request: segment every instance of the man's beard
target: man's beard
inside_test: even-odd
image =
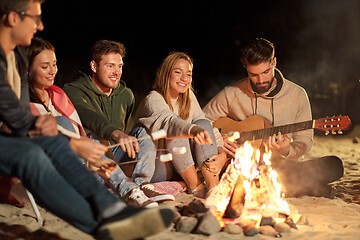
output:
[[[264,84],[269,84],[266,86],[262,87],[258,87],[259,84],[260,86],[260,84],[257,83],[252,85],[254,89],[253,90],[258,93],[261,94],[262,94],[268,91],[271,87],[275,78],[275,76],[270,80],[272,81],[263,82],[261,85]]]

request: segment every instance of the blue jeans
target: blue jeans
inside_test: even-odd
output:
[[[163,139],[159,140],[158,148],[172,149],[174,147],[186,147],[186,153],[179,155],[173,154],[173,159],[171,162],[173,166],[178,173],[184,172],[187,169],[195,164],[199,166],[207,159],[212,156],[219,153],[218,152],[214,134],[212,125],[208,120],[204,119],[199,119],[193,123],[209,132],[213,140],[213,144],[208,144],[200,145],[196,144],[192,138],[188,139]],[[151,181],[156,182],[162,181],[171,180],[172,172],[173,168],[169,166],[170,162],[164,163],[156,159],[156,166],[154,175]],[[157,154],[160,155],[161,151]]]
[[[132,178],[128,178],[121,169],[120,167],[117,167],[110,175],[109,181],[115,188],[123,199],[127,193],[135,187],[138,187],[145,182],[150,182],[155,170],[155,158],[156,156],[155,145],[151,138],[143,127],[136,127],[128,134],[137,138],[146,138],[139,141],[139,147],[140,151],[136,155],[135,160],[145,159],[145,160],[137,162],[131,177]],[[126,152],[123,151],[120,146],[117,146],[112,149],[113,154],[117,163],[120,163],[129,161],[134,160],[129,158]]]
[[[111,205],[119,202],[118,198],[112,194],[94,178],[92,174],[81,164],[76,155],[72,150],[66,137],[61,135],[54,137],[46,137],[46,136],[30,138],[26,137],[11,137],[0,134],[0,174],[8,176],[14,176],[19,178],[27,189],[32,193],[39,203],[51,212],[68,222],[72,225],[88,233],[92,233],[101,221],[101,213]]]

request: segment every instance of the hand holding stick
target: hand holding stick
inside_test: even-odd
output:
[[[137,138],[133,141],[139,141],[150,138],[150,136],[153,140],[157,140],[162,138],[166,138],[166,134],[167,135],[165,130],[161,129],[161,130],[153,132],[153,133],[150,134],[152,135],[148,135],[144,137],[138,138]],[[122,143],[118,143],[108,146],[108,148],[112,148],[118,146],[122,145],[120,144]]]

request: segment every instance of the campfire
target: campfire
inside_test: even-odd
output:
[[[227,223],[234,223],[242,226],[244,230],[244,234],[251,229],[260,229],[261,226],[268,225],[273,227],[277,223],[286,223],[291,227],[297,228],[290,217],[290,207],[281,194],[281,184],[277,182],[277,172],[271,168],[271,152],[266,149],[263,153],[259,150],[255,150],[249,142],[245,142],[243,146],[237,150],[235,157],[231,162],[224,173],[217,187],[213,189],[206,200],[205,204],[216,218],[221,227],[225,227]]]
[[[290,232],[292,228],[297,229],[297,224],[304,225],[308,225],[307,218],[298,213],[296,209],[290,207],[284,198],[281,193],[281,184],[277,182],[277,172],[272,169],[270,160],[271,156],[271,152],[266,149],[261,150],[255,150],[249,142],[245,142],[241,148],[237,150],[235,157],[227,167],[220,180],[219,184],[211,190],[207,198],[204,203],[197,199],[187,205],[177,206],[178,212],[174,221],[175,225],[175,230],[180,232],[209,235],[222,231],[232,234],[243,234],[246,236],[253,236],[260,233],[264,235],[275,237],[281,237],[281,233]]]

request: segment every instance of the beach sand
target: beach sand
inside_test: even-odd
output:
[[[298,230],[293,229],[288,233],[282,233],[282,237],[285,239],[297,240],[304,239],[360,239],[359,235],[360,229],[360,143],[354,143],[355,137],[360,137],[360,127],[357,127],[349,134],[342,136],[316,136],[312,150],[305,158],[308,159],[329,155],[335,155],[339,157],[343,160],[345,170],[343,178],[333,184],[337,191],[335,199],[329,199],[321,197],[311,197],[307,196],[298,198],[287,198],[288,203],[308,220],[308,225],[298,225]],[[57,239],[82,240],[93,239],[92,237],[74,228],[67,223],[48,212],[44,209],[40,207],[40,211],[45,221],[45,226],[40,228],[37,222],[33,211],[29,203],[23,208],[19,208],[5,204],[0,204],[0,239]],[[222,232],[208,236],[204,236],[195,234],[186,234],[172,231],[169,229],[146,239],[151,240],[169,240],[173,239],[180,240],[215,239],[248,239],[248,237],[242,235],[233,235]],[[173,205],[190,203],[194,198],[190,195],[185,193],[181,193],[172,204]],[[261,235],[256,235],[250,239],[272,239],[272,237]]]

